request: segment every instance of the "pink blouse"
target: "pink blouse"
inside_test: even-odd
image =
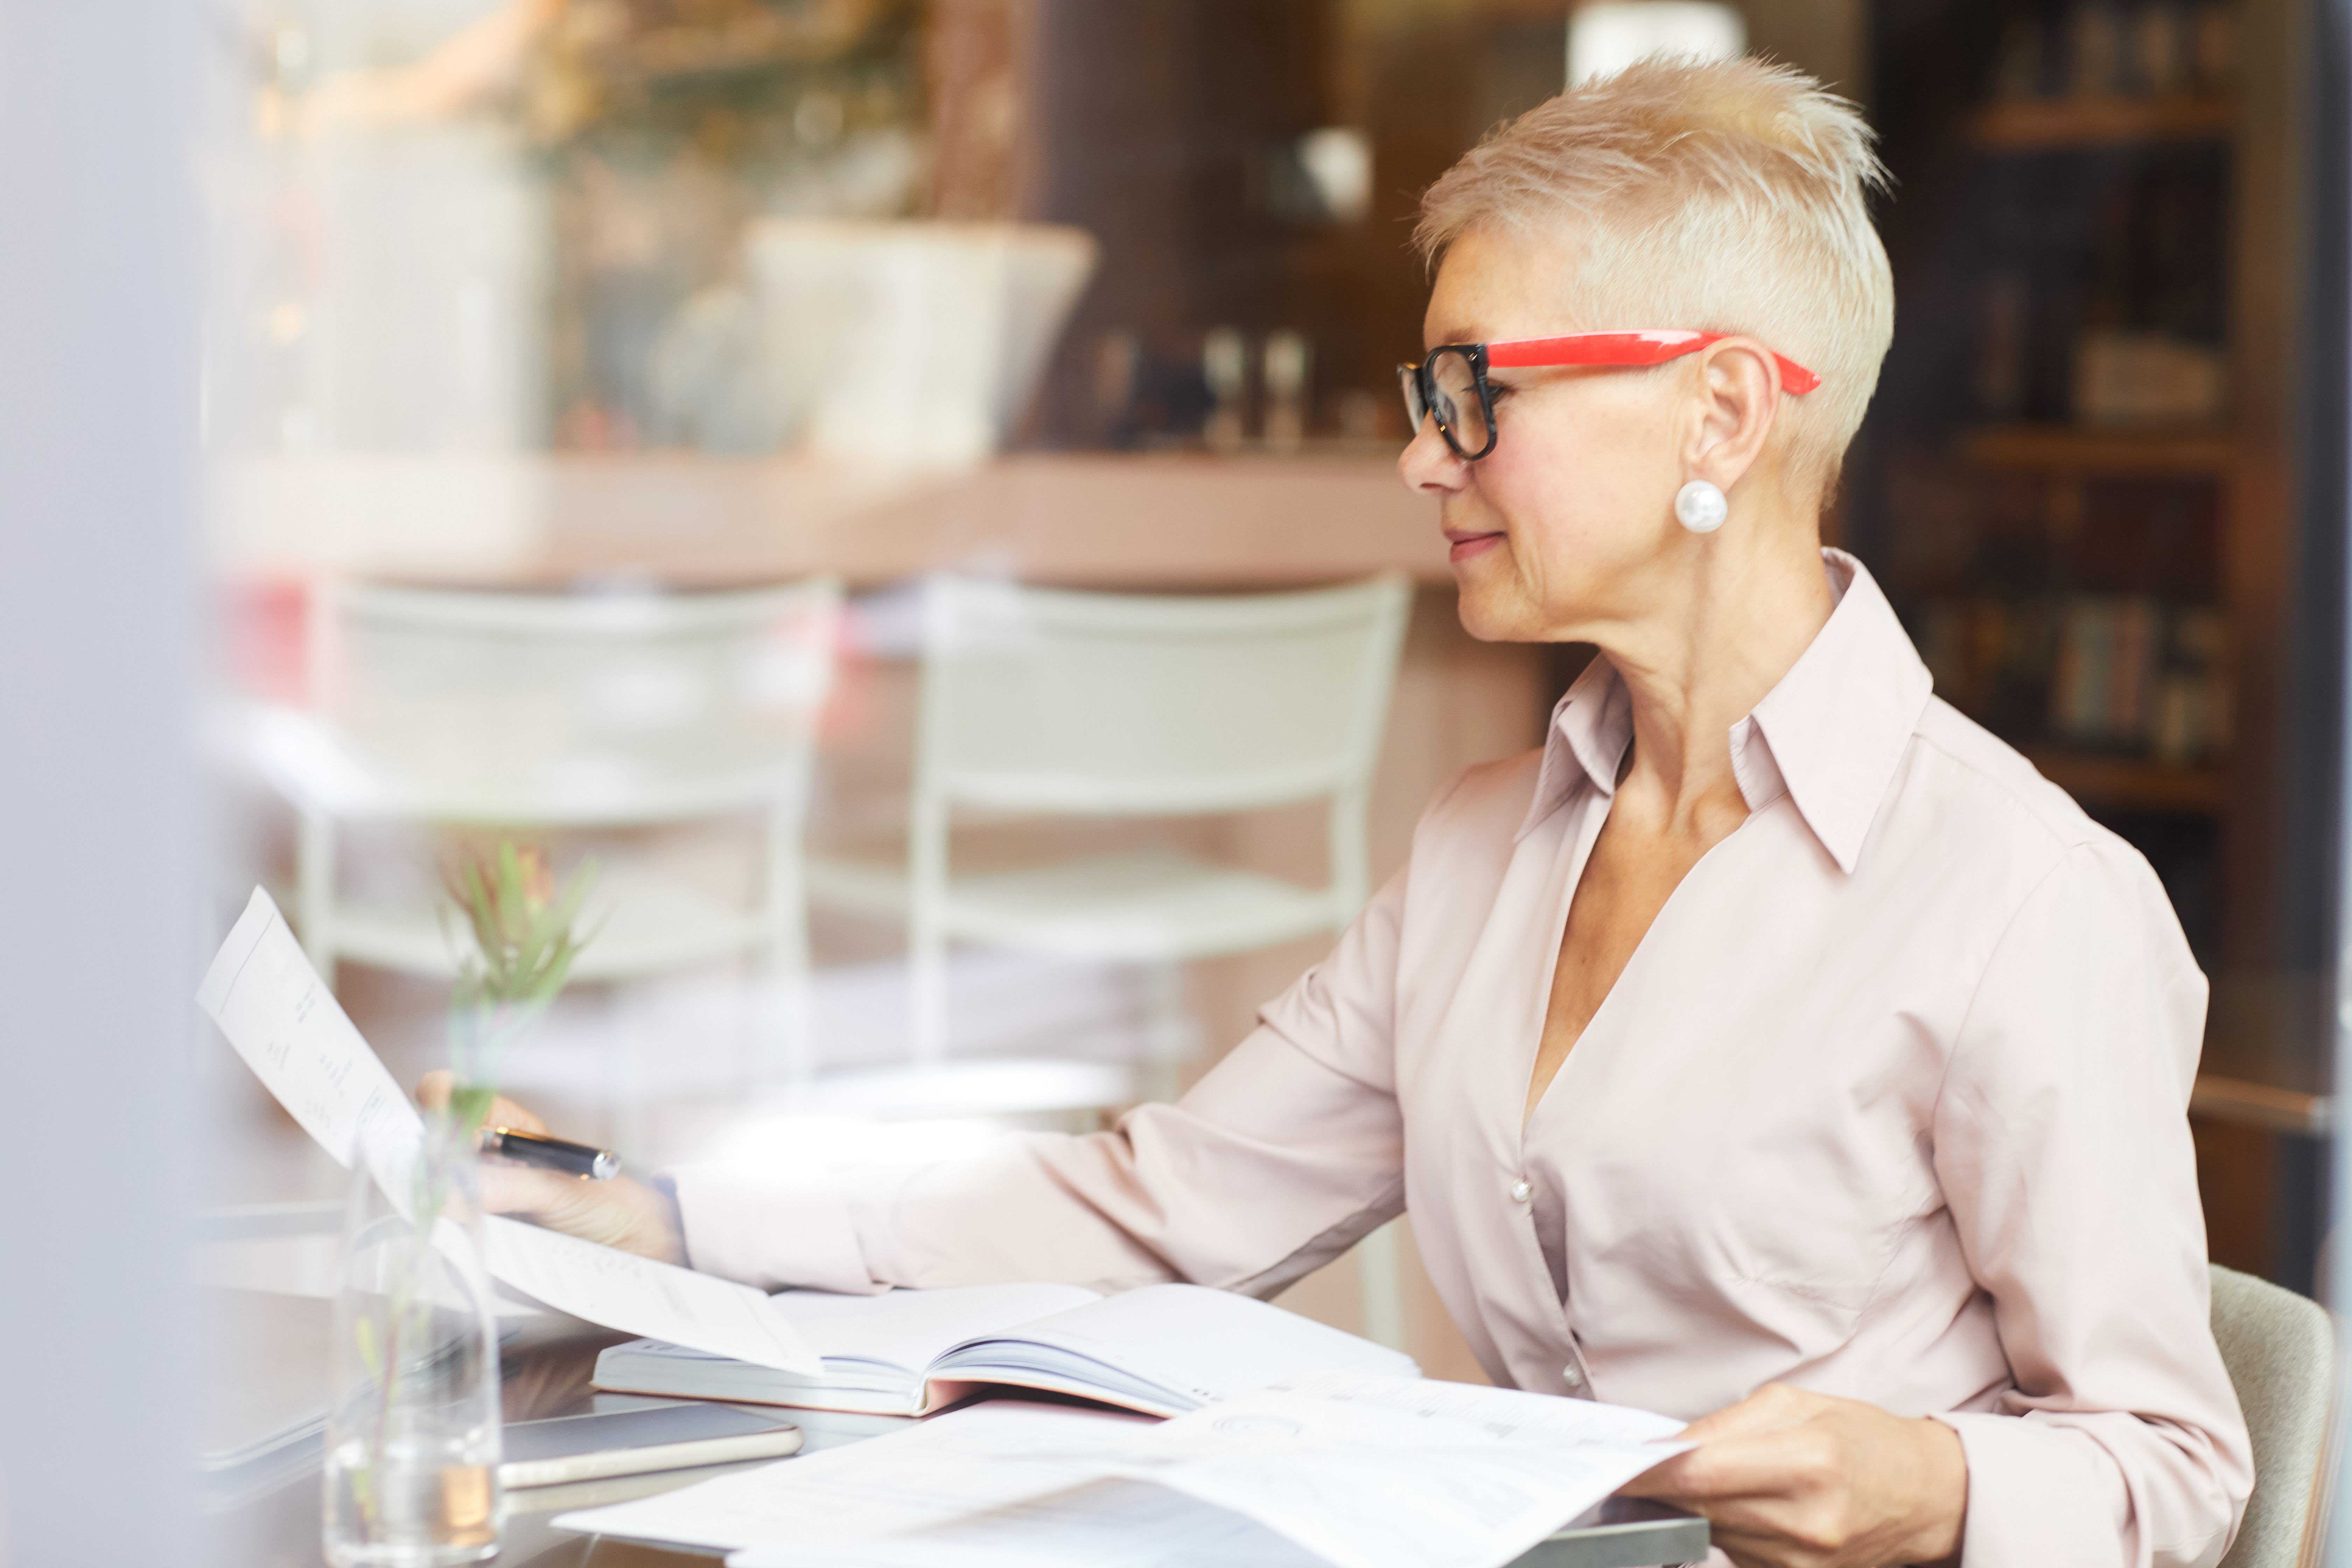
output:
[[[978,1158],[783,1186],[706,1165],[676,1173],[690,1254],[698,1268],[761,1285],[856,1289],[1034,1279],[1127,1287],[1173,1278],[1270,1296],[1407,1207],[1438,1294],[1496,1383],[1697,1416],[1776,1380],[1949,1422],[1970,1467],[1965,1560],[1971,1568],[2215,1563],[2252,1484],[2248,1434],[2210,1330],[2204,1237],[2185,1109],[2199,1054],[2207,988],[2150,868],[2012,751],[1930,694],[1930,679],[1874,580],[1848,555],[1824,552],[1839,606],[1799,662],[1728,737],[1748,817],[1695,867],[1665,905],[1530,1118],[1522,1111],[1571,896],[1606,816],[1631,728],[1626,691],[1603,658],[1560,701],[1542,751],[1469,770],[1427,808],[1409,859],[1327,958],[1263,1011],[1259,1026],[1178,1104],[1144,1104],[1097,1136],[1023,1135]]]

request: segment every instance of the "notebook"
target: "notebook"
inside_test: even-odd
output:
[[[506,1489],[525,1489],[782,1457],[797,1452],[803,1443],[801,1429],[777,1417],[713,1405],[693,1404],[507,1423],[502,1432],[500,1481]]]
[[[1009,1284],[854,1296],[793,1290],[776,1297],[777,1306],[823,1357],[823,1374],[808,1377],[649,1340],[610,1347],[598,1357],[594,1385],[611,1391],[898,1415],[929,1415],[986,1385],[1013,1386],[1070,1395],[1164,1417],[1179,1415],[1284,1379],[1325,1371],[1417,1377],[1416,1363],[1400,1352],[1250,1298],[1191,1285],[1156,1285],[1108,1297],[1077,1286]]]

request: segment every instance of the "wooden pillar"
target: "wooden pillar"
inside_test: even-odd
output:
[[[929,101],[931,155],[928,210],[933,218],[958,221],[1009,221],[1032,215],[1036,201],[1035,153],[1037,132],[1032,105],[1039,0],[931,0],[925,47],[925,75]]]

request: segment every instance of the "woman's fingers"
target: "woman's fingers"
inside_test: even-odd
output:
[[[1824,1398],[1782,1384],[1767,1384],[1747,1398],[1693,1422],[1680,1436],[1683,1440],[1704,1444],[1727,1437],[1786,1429],[1796,1426],[1818,1415]]]
[[[583,1205],[582,1181],[569,1174],[494,1161],[484,1161],[479,1167],[481,1205],[489,1213],[530,1215],[564,1212]]]
[[[479,1203],[487,1213],[521,1216],[550,1229],[671,1263],[686,1263],[683,1236],[673,1200],[639,1183],[626,1179],[598,1182],[491,1158],[479,1164]],[[550,1130],[541,1119],[517,1103],[497,1096],[488,1112],[488,1124],[545,1135]],[[447,1106],[454,1088],[451,1073],[438,1069],[425,1076],[415,1091],[419,1104],[430,1111]]]
[[[1683,1500],[1702,1496],[1737,1496],[1771,1484],[1779,1450],[1769,1446],[1758,1447],[1752,1440],[1801,1429],[1818,1411],[1822,1398],[1783,1384],[1768,1384],[1748,1398],[1692,1423],[1677,1437],[1699,1446],[1654,1468],[1621,1489],[1630,1496]]]
[[[1625,1494],[1694,1504],[1784,1494],[1836,1462],[1821,1433],[1800,1427],[1722,1438],[1678,1455],[1641,1476],[1623,1489]]]
[[[1948,1426],[1931,1420],[1901,1417],[1865,1404],[1798,1391],[1769,1389],[1687,1429],[1701,1444],[1647,1472],[1622,1489],[1630,1495],[1666,1501],[1706,1515],[1719,1543],[1736,1562],[1820,1568],[1893,1562],[1941,1562],[1956,1553],[1964,1520],[1967,1484],[1966,1459]]]
[[[543,1121],[527,1109],[501,1095],[493,1099],[487,1121],[488,1125],[507,1127],[539,1134],[547,1134],[550,1130]],[[437,1069],[425,1075],[418,1084],[416,1097],[420,1105],[428,1110],[438,1110],[447,1105],[454,1088],[453,1075],[447,1069]]]

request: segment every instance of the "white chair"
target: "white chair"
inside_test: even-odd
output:
[[[1099,1064],[1073,1064],[1058,1078],[1032,1062],[976,1063],[957,1075],[940,1071],[949,1048],[949,944],[979,943],[1144,966],[1151,1000],[1145,1093],[1171,1096],[1194,1033],[1182,1004],[1181,965],[1342,930],[1370,898],[1368,804],[1412,595],[1409,579],[1391,573],[1357,584],[1312,592],[1231,597],[1106,595],[943,577],[926,585],[915,757],[904,868],[814,859],[810,890],[824,902],[907,920],[917,1079],[894,1090],[936,1114],[956,1100],[999,1093],[993,1072],[1055,1100],[1026,1109],[1061,1111],[1109,1109],[1139,1087]],[[958,811],[1065,817],[1192,816],[1237,814],[1320,800],[1327,805],[1327,880],[1312,888],[1167,847],[1081,857],[1016,869],[955,875],[950,847]],[[1400,1348],[1405,1336],[1402,1257],[1394,1226],[1383,1226],[1359,1246],[1364,1331]]]
[[[2336,1395],[2337,1327],[2326,1310],[2309,1299],[2223,1267],[2210,1266],[2212,1330],[2246,1417],[2252,1443],[2257,1480],[2238,1534],[2220,1568],[2298,1568],[2316,1561],[2326,1533],[2328,1493],[2332,1485],[2331,1416]]]
[[[261,710],[255,717],[255,753],[264,772],[301,813],[295,910],[307,952],[331,984],[342,959],[432,976],[453,973],[455,959],[430,867],[390,898],[355,896],[339,879],[339,839],[345,826],[364,822],[548,833],[652,827],[756,814],[765,844],[756,898],[748,906],[621,863],[605,867],[589,904],[600,924],[573,972],[580,980],[620,980],[748,956],[774,982],[774,1005],[761,1027],[756,1076],[788,1080],[807,1072],[811,1050],[804,991],[808,962],[802,834],[819,713],[832,682],[841,588],[824,577],[779,588],[711,594],[532,595],[347,585],[326,591],[315,616],[313,709]]]
[[[1197,959],[1250,951],[1344,927],[1369,898],[1367,805],[1412,595],[1407,579],[1395,574],[1317,592],[1227,597],[1108,595],[945,577],[929,584],[906,868],[818,862],[811,876],[818,898],[872,912],[902,911],[907,921],[916,1062],[939,1064],[948,1048],[947,952],[951,942],[981,943],[1146,966],[1153,980],[1152,1057],[1166,1089],[1187,1044],[1177,966]],[[1165,847],[1090,856],[1006,871],[954,875],[950,841],[959,810],[1063,817],[1188,816],[1234,814],[1319,800],[1328,805],[1328,879],[1313,888]]]

